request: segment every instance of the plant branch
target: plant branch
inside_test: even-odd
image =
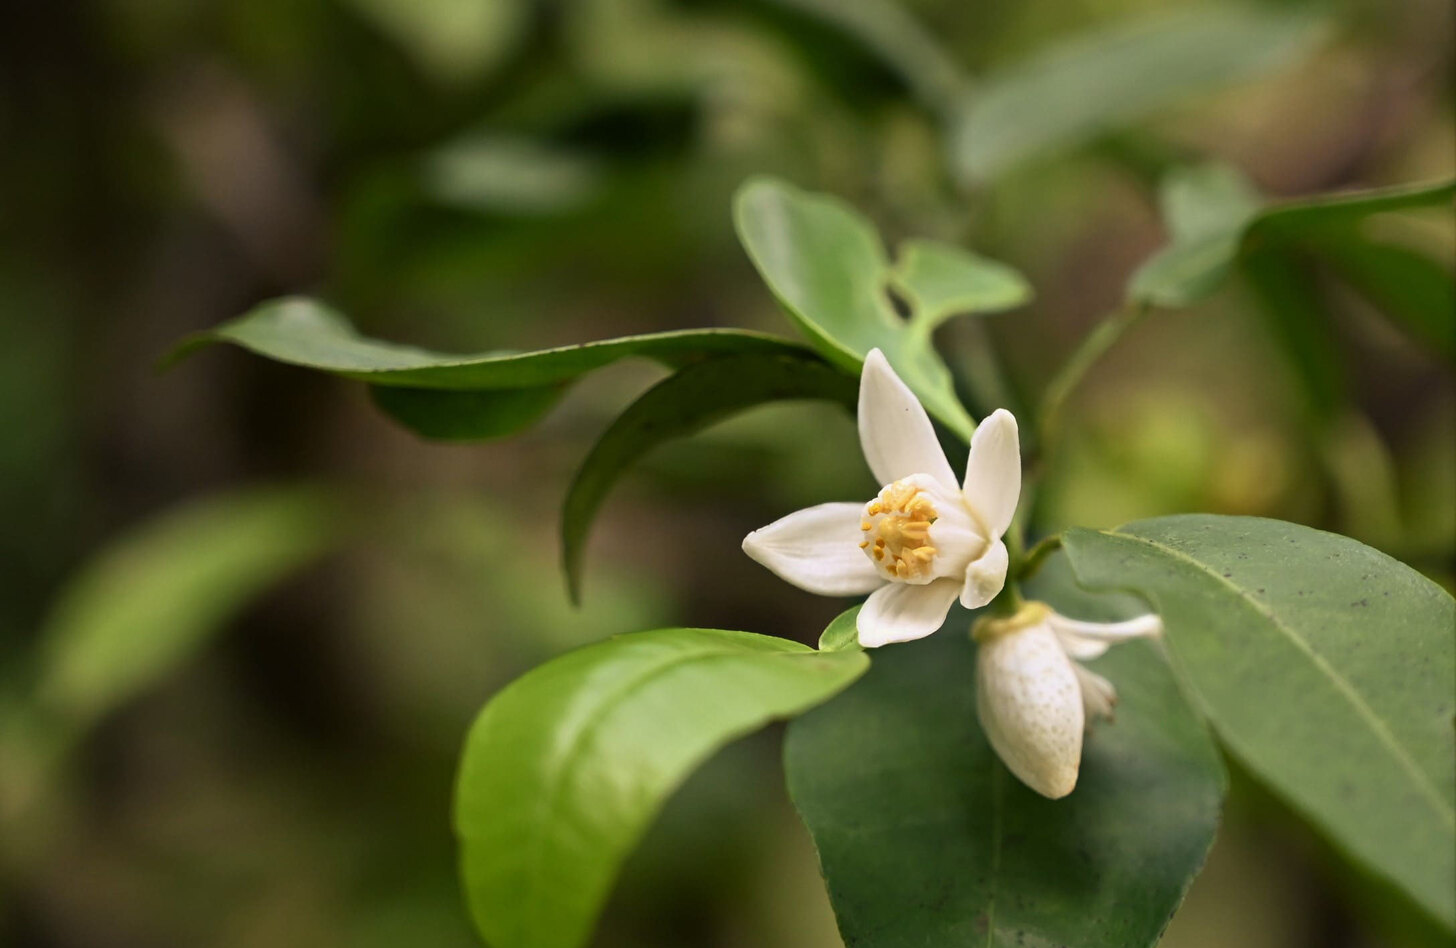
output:
[[[1049,384],[1043,396],[1038,417],[1040,435],[1039,440],[1043,453],[1048,453],[1058,434],[1062,416],[1067,400],[1089,371],[1148,310],[1147,304],[1129,302],[1106,317],[1083,341]]]

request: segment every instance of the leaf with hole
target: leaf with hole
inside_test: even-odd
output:
[[[740,632],[697,629],[666,629],[621,636],[574,651],[528,673],[491,700],[470,730],[456,783],[455,822],[467,901],[479,933],[492,948],[574,948],[584,944],[621,863],[668,796],[712,751],[772,720],[795,715],[833,695],[864,672],[870,660],[861,652],[822,653],[787,640]]]
[[[1456,704],[1456,602],[1436,584],[1397,561],[1348,538],[1288,523],[1257,518],[1186,515],[1135,522],[1111,531],[1071,530],[1063,542],[1081,583],[1097,588],[1131,590],[1148,599],[1164,619],[1168,646],[1177,670],[1227,747],[1257,775],[1351,855],[1390,879],[1448,928],[1456,925],[1456,746],[1451,725]]]
[[[956,396],[950,372],[932,346],[931,335],[937,324],[952,314],[998,311],[1024,302],[1030,293],[1025,281],[1010,268],[950,246],[924,241],[908,242],[897,266],[891,263],[875,229],[849,206],[833,197],[805,192],[779,181],[759,177],[741,187],[735,202],[735,221],[742,244],[779,302],[825,358],[856,374],[866,353],[879,347],[932,415],[965,440],[976,427]],[[907,318],[898,314],[892,292],[900,293],[910,310]]]

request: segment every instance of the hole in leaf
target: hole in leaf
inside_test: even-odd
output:
[[[901,321],[909,321],[912,316],[913,310],[910,304],[900,292],[891,284],[887,282],[883,287],[883,293],[892,310]]]

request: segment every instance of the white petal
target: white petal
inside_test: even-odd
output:
[[[860,595],[885,583],[859,545],[863,538],[860,527],[864,505],[853,503],[826,503],[798,511],[749,534],[743,541],[743,550],[753,559],[793,585],[820,595],[839,596]]]
[[[1027,786],[1053,800],[1072,792],[1078,776],[1085,719],[1082,694],[1073,665],[1062,650],[1049,626],[1038,624],[987,639],[980,644],[977,659],[977,713],[988,740],[1007,767]]]
[[[922,638],[937,631],[944,622],[947,613],[957,594],[959,583],[952,579],[940,579],[926,585],[913,585],[897,582],[890,583],[871,594],[858,615],[857,623],[860,645],[869,648]]]
[[[1052,612],[1047,618],[1067,653],[1074,659],[1087,660],[1102,656],[1112,644],[1134,638],[1155,637],[1162,632],[1162,621],[1156,614],[1150,614],[1117,623],[1102,623],[1071,619]]]
[[[861,380],[858,408],[858,421],[861,443],[865,458],[876,479],[883,485],[917,474],[929,474],[949,488],[957,487],[954,474],[935,435],[930,419],[914,394],[895,373],[880,350],[874,348],[865,358]]]
[[[1117,701],[1115,688],[1107,679],[1073,662],[1072,667],[1080,686],[1085,716],[1089,719],[1096,717],[1111,718]]]
[[[982,520],[992,537],[1000,537],[1009,526],[1016,509],[1021,490],[1021,464],[1018,427],[1014,415],[1003,409],[997,409],[978,426],[972,438],[963,488],[967,502]]]
[[[1008,568],[1008,552],[1003,542],[997,539],[981,557],[968,565],[960,594],[961,604],[971,610],[990,603],[1001,591],[1004,586]]]

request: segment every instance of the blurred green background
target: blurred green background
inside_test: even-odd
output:
[[[14,5],[0,34],[0,721],[0,944],[40,948],[475,945],[457,891],[448,813],[455,758],[471,716],[498,687],[556,653],[612,633],[674,624],[735,628],[811,641],[842,605],[798,593],[740,555],[743,534],[801,505],[869,495],[850,417],[825,406],[773,406],[656,453],[608,502],[589,553],[584,608],[568,607],[556,562],[557,504],[593,437],[658,371],[630,363],[593,374],[534,432],[505,444],[432,446],[387,423],[360,387],[219,349],[158,376],[153,364],[178,339],[285,291],[324,294],[369,334],[450,350],[529,347],[712,324],[790,331],[733,236],[730,195],[748,174],[770,173],[848,198],[887,233],[955,240],[1022,269],[1039,291],[1031,308],[943,329],[942,350],[965,379],[983,378],[993,346],[1012,397],[1029,404],[1079,339],[1120,301],[1128,274],[1166,241],[1155,198],[1162,173],[1186,161],[1227,160],[1273,197],[1449,177],[1456,168],[1452,6],[1444,1],[1186,6],[1135,0],[743,0],[96,0]],[[1243,284],[1194,309],[1153,314],[1095,369],[1068,409],[1069,438],[1038,507],[1041,530],[1191,510],[1276,516],[1351,534],[1450,584],[1456,515],[1456,391],[1449,362],[1407,337],[1330,273],[1311,271],[1319,337],[1293,347]],[[612,948],[830,948],[839,944],[809,844],[782,791],[777,731],[732,746],[689,782],[626,871],[596,941]],[[1237,779],[1221,842],[1166,939],[1167,946],[1358,946],[1430,942],[1405,905],[1354,875],[1248,780]],[[1048,83],[1034,108],[971,109],[1046,56],[1075,61],[1108,32],[1146,50],[1144,28],[1192,35],[1184,54],[1130,62],[1114,83]],[[1450,211],[1372,221],[1384,239],[1452,263]]]

